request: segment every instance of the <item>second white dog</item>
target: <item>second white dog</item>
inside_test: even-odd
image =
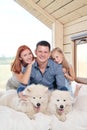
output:
[[[72,98],[69,92],[68,91],[64,91],[56,90],[54,91],[53,91],[51,96],[50,99],[48,106],[48,112],[51,114],[55,115],[59,120],[64,121],[66,120],[66,114],[72,110]]]

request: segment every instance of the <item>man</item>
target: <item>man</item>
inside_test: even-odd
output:
[[[42,84],[48,87],[48,88],[54,90],[52,89],[67,90],[67,88],[65,86],[65,79],[62,69],[62,65],[60,64],[55,63],[54,61],[50,59],[50,53],[51,53],[50,51],[51,47],[50,49],[50,44],[46,41],[41,41],[37,43],[35,52],[36,56],[36,60],[34,64],[33,63],[30,77],[28,86],[30,84]],[[26,86],[22,84],[20,84],[18,88],[17,92],[20,92],[24,90]]]

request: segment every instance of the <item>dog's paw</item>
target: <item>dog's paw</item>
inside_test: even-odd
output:
[[[30,120],[35,119],[35,116],[33,115],[29,115],[31,114],[27,113],[28,118],[32,119]]]
[[[66,115],[64,114],[62,115],[56,115],[56,116],[58,119],[59,120],[63,122],[66,120]]]
[[[60,116],[59,120],[64,122],[66,120],[66,116]]]

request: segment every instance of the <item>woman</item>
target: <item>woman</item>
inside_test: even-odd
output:
[[[58,47],[56,48],[54,48],[51,53],[51,57],[56,63],[61,64],[62,64],[64,75],[66,79],[65,83],[66,81],[66,86],[71,93],[72,93],[71,82],[72,81],[76,80],[75,79],[75,73],[73,68],[71,64],[68,63],[66,59],[62,50]],[[76,90],[74,94],[75,98],[78,94],[79,90],[81,86],[82,85],[78,85],[78,83],[76,86]]]
[[[23,45],[19,47],[17,51],[16,56],[11,66],[12,76],[7,82],[6,88],[7,90],[10,89],[17,89],[17,88],[20,82],[21,83],[27,85],[28,83],[31,71],[32,64],[34,61],[34,56],[31,50],[28,46],[24,45]]]

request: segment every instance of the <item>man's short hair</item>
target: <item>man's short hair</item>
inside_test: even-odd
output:
[[[51,47],[49,42],[45,41],[39,41],[36,45],[36,50],[40,44],[40,46],[47,46],[49,49],[50,52]]]

